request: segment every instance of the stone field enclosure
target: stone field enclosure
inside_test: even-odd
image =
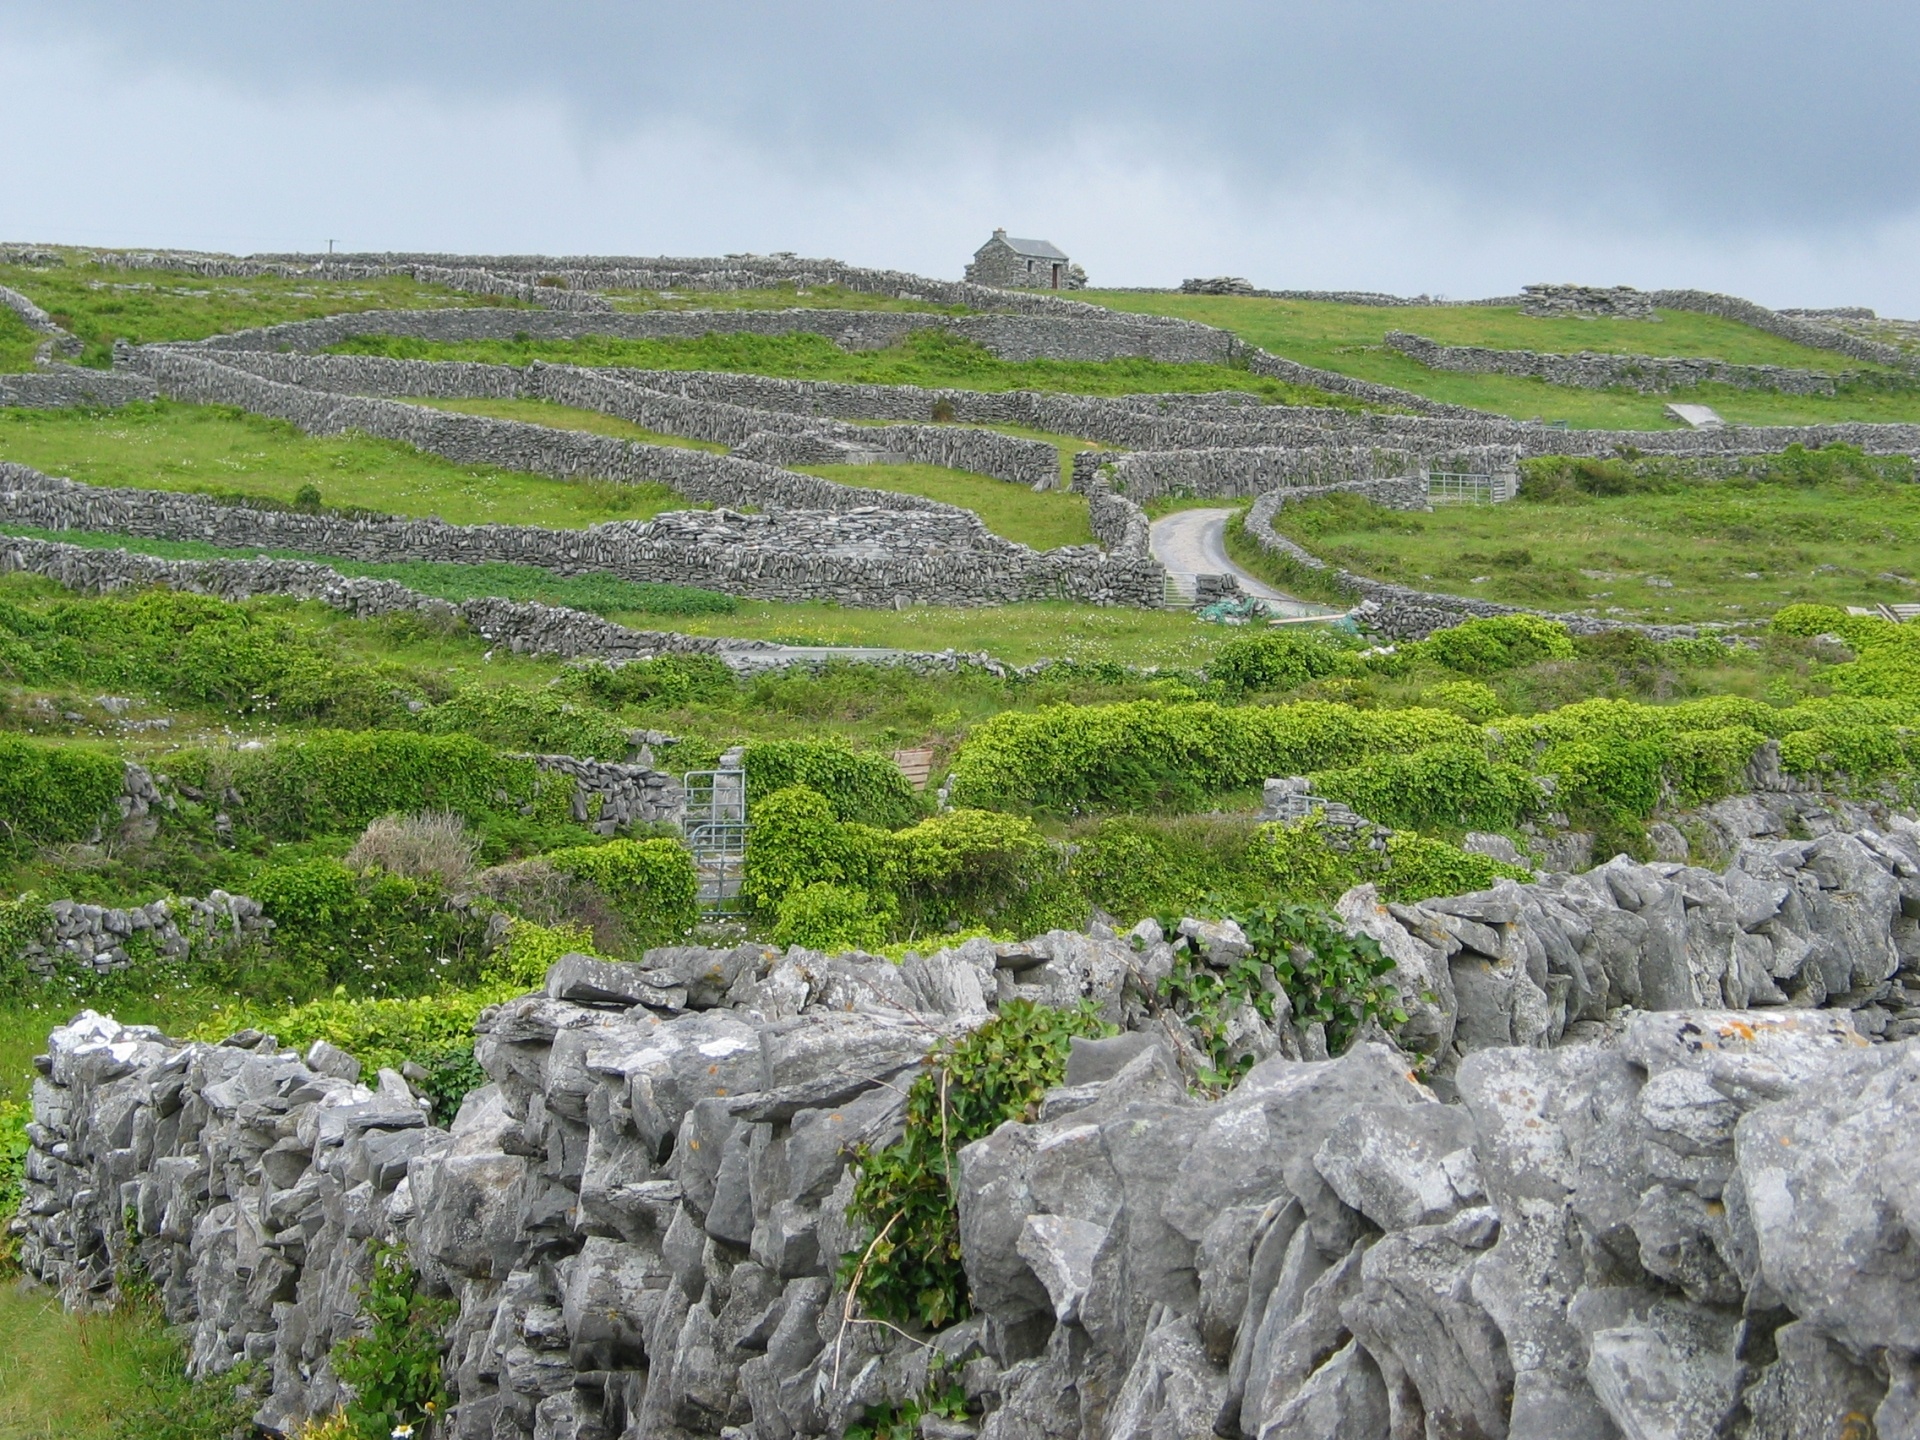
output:
[[[1779,312],[1723,294],[1548,286],[1470,304],[1192,280],[1177,291],[1014,291],[790,256],[203,255],[0,244],[0,1436],[134,1440],[266,1435],[324,1440],[907,1440],[1767,1440],[1920,1436],[1920,667],[1920,363],[1908,325],[1859,311]]]

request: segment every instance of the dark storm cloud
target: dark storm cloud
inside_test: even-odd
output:
[[[697,121],[805,173],[874,162],[936,173],[950,147],[983,142],[1032,156],[1089,130],[1119,133],[1164,161],[1171,153],[1240,185],[1276,185],[1361,153],[1468,199],[1519,211],[1550,211],[1567,220],[1626,212],[1682,232],[1829,232],[1907,212],[1920,195],[1920,91],[1908,73],[1920,39],[1920,7],[1867,0],[1808,3],[1493,0],[1147,4],[1097,0],[773,4],[707,0],[674,4],[347,1],[323,5],[197,0],[161,6],[124,0],[0,1],[0,19],[55,40],[85,39],[131,70],[148,67],[266,96],[289,89],[416,94],[469,106],[535,100],[563,105],[582,144],[660,120]]]

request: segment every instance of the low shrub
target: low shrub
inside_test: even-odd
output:
[[[1144,700],[1110,705],[1056,706],[997,714],[976,726],[953,759],[950,793],[955,804],[992,809],[1027,809],[1070,815],[1099,811],[1192,809],[1226,791],[1257,787],[1265,777],[1330,770],[1441,745],[1468,746],[1481,741],[1478,729],[1458,716],[1431,710],[1364,711],[1335,703],[1312,701],[1290,705],[1229,707],[1211,702],[1174,703]]]
[[[766,916],[775,915],[789,892],[820,882],[864,891],[870,896],[892,896],[896,890],[896,861],[887,832],[861,824],[840,822],[826,797],[804,785],[791,785],[774,792],[754,804],[745,855],[742,896],[753,909]]]
[[[732,670],[715,657],[702,655],[664,655],[614,666],[598,662],[572,667],[561,680],[562,689],[604,704],[673,707],[698,701],[711,700],[733,693],[740,683]]]
[[[1426,687],[1420,693],[1420,703],[1427,708],[1449,711],[1477,724],[1483,724],[1503,714],[1506,708],[1498,694],[1482,682],[1463,680],[1446,682]]]
[[[952,810],[926,819],[890,837],[898,862],[900,904],[908,929],[915,934],[932,933],[951,924],[974,923],[1021,934],[1035,934],[1057,927],[1078,925],[1085,917],[1086,901],[1069,882],[1064,855],[1028,819],[981,810]]]
[[[524,753],[574,755],[614,761],[623,760],[629,752],[628,727],[599,708],[572,703],[553,690],[469,685],[424,713],[421,726],[431,734],[468,736],[505,750]]]
[[[1323,1024],[1329,1054],[1342,1054],[1362,1024],[1372,1018],[1387,1026],[1404,1023],[1407,1015],[1396,1008],[1397,993],[1387,978],[1396,966],[1371,936],[1348,934],[1340,920],[1316,906],[1291,905],[1262,907],[1238,918],[1253,950],[1246,962],[1269,965],[1290,999],[1295,1025]]]
[[[244,797],[243,817],[272,839],[291,840],[358,831],[382,815],[436,810],[456,814],[475,825],[518,819],[554,827],[570,823],[573,782],[568,777],[539,770],[531,761],[503,756],[484,742],[465,735],[427,735],[397,732],[332,732],[322,731],[242,756],[234,768],[234,782]],[[189,775],[190,761],[176,765],[176,774]]]
[[[797,945],[831,954],[854,950],[873,952],[884,945],[897,917],[885,897],[877,897],[864,890],[821,880],[789,890],[779,901],[770,937],[774,944],[784,946]]]
[[[212,597],[154,589],[133,596],[65,599],[36,612],[12,605],[0,606],[0,672],[24,683],[70,682],[132,691],[234,714],[258,714],[358,728],[404,722],[415,688],[408,674],[392,666],[371,666],[350,658],[329,638],[304,630],[271,611],[277,601],[238,605]]]
[[[427,812],[411,815],[388,815],[372,821],[342,860],[349,869],[377,868],[413,880],[432,880],[444,886],[456,886],[470,876],[479,845],[459,816],[446,812]]]
[[[1368,818],[1390,826],[1508,828],[1538,809],[1541,797],[1525,768],[1490,758],[1483,747],[1472,745],[1436,745],[1411,754],[1384,754],[1360,766],[1313,774],[1315,792],[1345,803]]]
[[[361,1304],[370,1325],[336,1345],[331,1356],[335,1372],[350,1390],[344,1411],[359,1440],[383,1440],[395,1433],[423,1432],[445,1413],[448,1400],[442,1377],[440,1352],[443,1332],[459,1309],[456,1301],[423,1295],[404,1246],[376,1243],[372,1252],[372,1272]]]
[[[1435,633],[1407,649],[1417,650],[1419,657],[1449,670],[1475,676],[1494,674],[1549,660],[1571,660],[1575,654],[1574,640],[1564,626],[1537,616],[1523,614],[1474,619]]]
[[[1323,634],[1284,631],[1235,637],[1220,646],[1207,666],[1209,678],[1219,683],[1230,698],[1262,691],[1284,691],[1327,676],[1351,675],[1358,669],[1352,653]]]
[[[297,997],[343,985],[374,996],[410,996],[474,981],[486,946],[486,919],[469,908],[452,905],[437,881],[417,881],[376,870],[358,874],[336,861],[313,858],[260,871],[250,888],[276,927],[263,953],[204,957],[197,964],[211,978],[232,979],[253,995]]]

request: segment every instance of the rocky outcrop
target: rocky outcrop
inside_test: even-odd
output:
[[[74,1305],[107,1302],[129,1266],[149,1277],[203,1372],[252,1357],[271,1367],[262,1421],[282,1429],[338,1399],[328,1352],[350,1330],[375,1242],[402,1244],[430,1290],[460,1302],[444,1351],[459,1438],[836,1435],[865,1412],[958,1380],[982,1436],[1571,1437],[1840,1434],[1847,1415],[1879,1416],[1880,1435],[1904,1434],[1920,1287],[1903,1256],[1915,1201],[1905,1134],[1920,1118],[1919,1006],[1908,1002],[1920,898],[1920,837],[1892,821],[1807,841],[1752,842],[1725,873],[1617,860],[1587,875],[1396,907],[1355,890],[1340,911],[1391,955],[1410,1018],[1396,1048],[1376,1029],[1331,1061],[1317,1027],[1242,1015],[1234,1034],[1254,1068],[1219,1100],[1191,1087],[1195,1055],[1158,985],[1175,963],[1229,966],[1248,946],[1230,922],[1050,935],[1006,946],[980,940],[906,963],[797,951],[660,948],[633,966],[567,956],[535,994],[482,1013],[477,1054],[489,1078],[441,1131],[398,1074],[361,1085],[355,1062],[322,1045],[300,1057],[258,1034],[189,1045],[89,1014],[53,1032],[37,1086],[21,1261]],[[1125,1034],[1075,1046],[1062,1089],[957,1155],[959,1232],[975,1315],[930,1337],[867,1321],[848,1302],[839,1262],[871,1238],[848,1218],[855,1151],[900,1135],[906,1087],[930,1050],[1014,997],[1092,1005]]]

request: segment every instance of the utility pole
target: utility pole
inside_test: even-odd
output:
[[[328,246],[328,254],[331,256],[334,252],[335,240],[330,238],[327,242]]]

